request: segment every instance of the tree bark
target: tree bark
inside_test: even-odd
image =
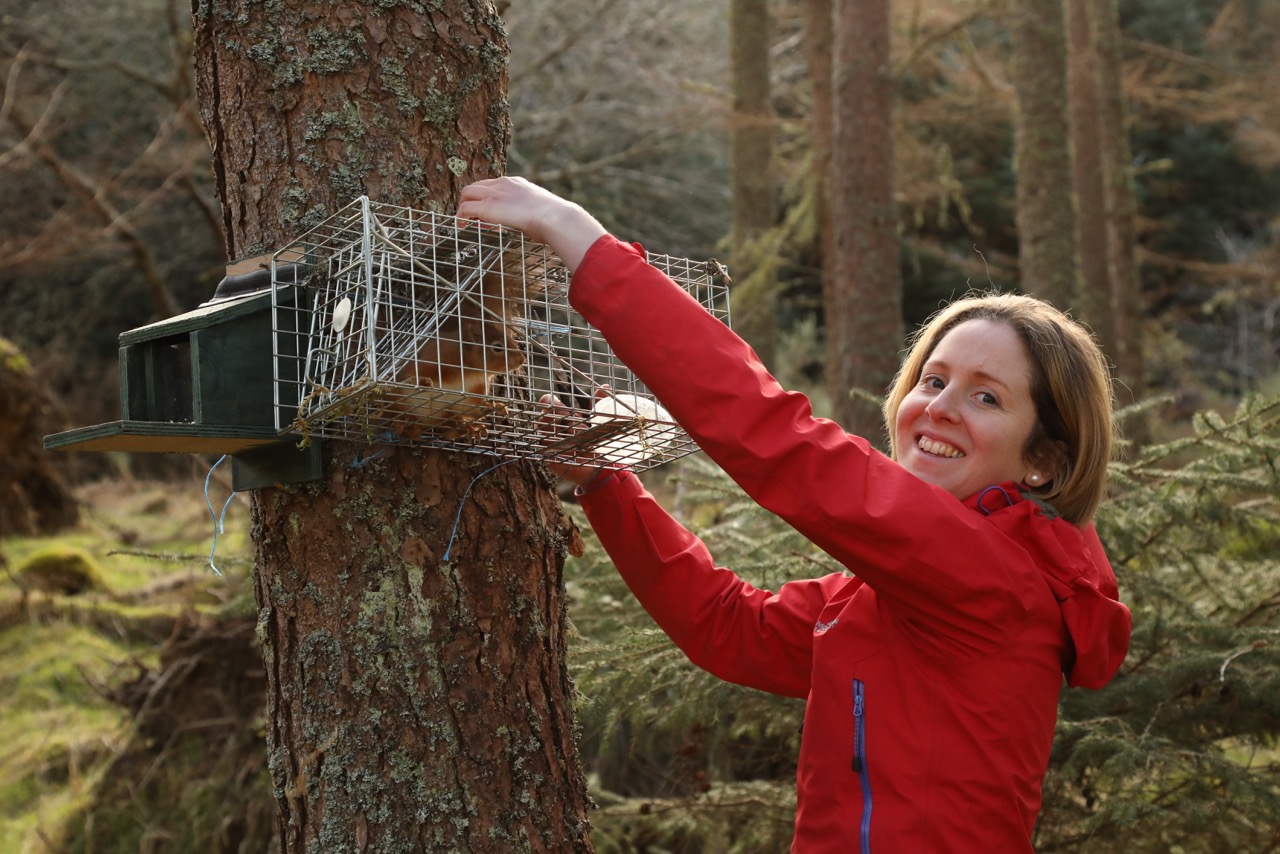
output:
[[[833,178],[832,153],[834,126],[832,34],[833,24],[832,0],[805,0],[805,48],[812,88],[812,100],[810,120],[811,146],[810,191],[816,210],[817,251],[819,256],[818,275],[824,300],[833,298],[833,284],[835,280],[835,238],[832,215],[831,183]]]
[[[480,0],[438,0],[429,4],[289,1],[261,4],[246,0],[193,0],[198,95],[213,161],[230,256],[236,258],[274,250],[277,238],[298,236],[362,193],[376,200],[444,211],[468,182],[502,173],[510,137],[505,86],[507,46],[491,3]]]
[[[321,481],[257,492],[253,510],[258,626],[268,677],[267,736],[282,851],[590,851],[585,778],[577,759],[566,658],[563,561],[576,535],[539,466],[519,461],[488,472],[493,459],[401,447],[368,464],[356,465],[358,445],[327,441]],[[487,0],[436,0],[432,3],[193,0],[197,80],[203,118],[213,154],[230,258],[266,252],[282,246],[360,194],[385,202],[449,212],[467,182],[503,172],[509,128],[506,110],[506,40],[495,9]],[[457,521],[449,562],[443,560]]]
[[[1129,134],[1129,112],[1123,84],[1122,41],[1116,0],[1088,0],[1099,61],[1099,123],[1102,129],[1102,162],[1104,167],[1109,271],[1111,281],[1116,345],[1113,358],[1119,388],[1128,388],[1126,404],[1141,400],[1145,394],[1144,321],[1146,311],[1137,256],[1137,211]],[[1147,430],[1143,425],[1131,425],[1130,436],[1141,442]]]
[[[771,273],[775,266],[753,249],[753,241],[775,224],[777,211],[773,165],[774,116],[772,111],[769,55],[772,24],[767,0],[730,0],[730,29],[733,101],[731,128],[731,265],[739,282],[751,279],[750,300],[740,316],[739,331],[766,364],[772,364],[776,341],[776,277]]]
[[[890,63],[890,0],[853,0],[834,5],[833,50],[833,120],[831,200],[835,258],[832,278],[824,292],[825,327],[827,339],[827,383],[835,416],[845,427],[882,447],[887,443],[880,409],[850,395],[851,390],[862,388],[878,398],[886,391],[897,369],[902,341],[902,306],[900,256],[894,189],[893,109],[896,91]]]
[[[1078,266],[1075,245],[1075,208],[1072,187],[1067,95],[1065,16],[1063,0],[1026,0],[1011,4],[1012,77],[1016,95],[1015,124],[1016,219],[1022,289],[1067,310],[1079,308]]]
[[[1077,204],[1077,248],[1080,265],[1081,285],[1079,318],[1090,325],[1104,350],[1114,359],[1117,345],[1112,320],[1113,311],[1112,300],[1113,284],[1110,276],[1105,188],[1106,178],[1102,152],[1098,57],[1089,7],[1085,2],[1069,2],[1068,6],[1069,36],[1068,63],[1068,83],[1072,149],[1072,175]]]

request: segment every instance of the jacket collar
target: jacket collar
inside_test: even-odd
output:
[[[966,506],[988,516],[997,511],[1025,501],[1033,502],[1050,519],[1059,518],[1059,514],[1053,506],[1026,490],[1022,485],[1012,481],[986,487],[963,502]]]

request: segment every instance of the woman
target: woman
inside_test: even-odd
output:
[[[757,502],[783,518],[850,571],[763,591],[716,566],[702,543],[663,510],[629,471],[569,470],[590,523],[634,594],[694,663],[729,681],[807,700],[797,779],[796,852],[1028,851],[1049,758],[1061,683],[1097,688],[1111,679],[1126,653],[1131,621],[1091,523],[1103,492],[1111,442],[1111,407],[1106,362],[1087,333],[1051,306],[1023,296],[996,296],[960,301],[942,312],[917,336],[884,406],[894,454],[891,460],[829,420],[814,418],[804,396],[782,390],[744,343],[644,260],[643,250],[614,239],[584,209],[520,179],[481,181],[464,189],[458,215],[513,227],[552,247],[574,274],[569,299],[707,453]]]

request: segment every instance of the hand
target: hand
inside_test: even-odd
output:
[[[547,408],[538,425],[542,431],[551,435],[553,439],[562,441],[577,432],[589,429],[589,421],[584,417],[588,414],[572,409],[561,400],[553,395],[545,394],[538,401]],[[547,462],[548,467],[555,475],[571,482],[580,487],[585,487],[597,478],[602,477],[609,466],[606,460],[600,458],[598,464],[577,465],[554,462]],[[608,396],[608,388],[596,390],[597,397]]]
[[[463,189],[457,213],[459,218],[475,219],[516,229],[523,232],[532,240],[547,244],[560,258],[572,274],[589,248],[606,230],[582,207],[519,177],[504,177],[474,182]]]

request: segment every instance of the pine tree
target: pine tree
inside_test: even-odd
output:
[[[1116,493],[1101,513],[1099,530],[1119,577],[1122,596],[1134,612],[1134,630],[1129,656],[1118,677],[1102,692],[1069,691],[1063,698],[1053,764],[1045,786],[1045,808],[1037,835],[1038,851],[1272,851],[1280,839],[1273,817],[1280,813],[1276,736],[1280,729],[1280,652],[1277,648],[1280,591],[1280,400],[1246,399],[1230,419],[1206,411],[1194,418],[1194,435],[1146,448],[1134,462],[1113,467]]]

